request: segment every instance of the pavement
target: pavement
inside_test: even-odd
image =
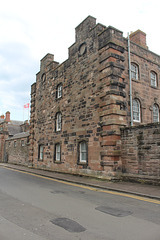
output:
[[[122,181],[116,182],[88,177],[62,173],[55,172],[46,170],[42,170],[24,166],[11,164],[7,163],[1,163],[0,166],[18,170],[43,176],[59,180],[61,180],[69,182],[88,186],[103,189],[122,193],[131,194],[154,199],[160,200],[160,186],[152,185],[141,183],[126,182]]]

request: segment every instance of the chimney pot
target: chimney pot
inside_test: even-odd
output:
[[[4,119],[5,117],[3,113],[0,117],[0,119]]]
[[[6,113],[6,119],[4,119],[8,122],[10,122],[10,112],[8,110]]]

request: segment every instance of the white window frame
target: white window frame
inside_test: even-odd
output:
[[[131,63],[131,78],[135,80],[138,80],[138,68],[137,64],[133,63]]]
[[[17,146],[17,141],[14,141],[14,148],[18,147]]]
[[[43,161],[44,157],[44,146],[43,145],[39,145],[39,161]]]
[[[57,98],[61,98],[62,96],[62,84],[59,84],[57,87]]]
[[[60,162],[61,160],[61,147],[60,143],[57,143],[55,146],[55,160],[56,162]]]
[[[62,117],[60,112],[59,111],[56,115],[56,131],[61,131]]]
[[[157,104],[153,104],[153,122],[159,122],[159,108]]]
[[[21,146],[24,147],[25,145],[25,141],[23,140],[21,140]]]
[[[152,88],[153,87],[157,87],[157,74],[155,72],[151,71],[150,73],[151,83]]]
[[[140,122],[141,120],[141,116],[140,118],[141,113],[140,115],[141,112],[140,103],[138,99],[134,99],[133,102],[133,121],[136,122]]]
[[[79,143],[79,163],[84,163],[82,164],[87,163],[87,143],[84,141],[83,141]]]

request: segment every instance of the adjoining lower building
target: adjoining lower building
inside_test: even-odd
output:
[[[6,139],[5,144],[5,149],[7,161],[9,163],[15,164],[28,166],[29,160],[29,132],[22,132],[16,134],[12,137]]]
[[[36,81],[31,87],[31,92],[30,147],[29,158],[30,164],[37,168],[44,168],[56,171],[103,176],[113,177],[122,171],[122,165],[124,168],[125,163],[122,164],[122,156],[121,128],[131,126],[129,125],[137,126],[149,123],[154,123],[159,122],[160,92],[159,84],[160,70],[160,56],[150,51],[146,44],[146,34],[140,30],[130,34],[130,46],[127,38],[123,37],[123,32],[111,26],[107,27],[101,24],[96,24],[96,18],[89,16],[75,28],[76,37],[75,43],[69,47],[69,55],[67,60],[61,64],[55,61],[53,54],[47,54],[41,61],[40,70],[36,76]],[[131,81],[132,91],[130,91],[130,83]]]
[[[28,137],[28,142],[29,140],[29,125],[28,121],[22,122],[24,121],[11,120],[10,117],[10,113],[8,110],[5,115],[6,116],[2,115],[0,117],[0,162],[7,162],[14,163],[25,162],[22,160],[20,160],[18,159],[18,155],[17,148],[14,149],[10,146],[12,146],[11,142],[16,138],[20,139],[20,137],[22,137],[22,141],[24,140],[23,138],[26,137]],[[21,155],[22,159],[23,159],[24,156],[22,155],[25,155],[25,150],[24,152],[24,154],[22,150]],[[25,157],[26,165],[28,161],[28,156],[27,158]],[[27,147],[27,151],[29,152],[29,150]],[[12,155],[12,150],[14,150]],[[11,156],[14,156],[14,158],[12,157],[11,159]],[[28,153],[27,152],[27,157],[28,155]],[[24,149],[24,148],[22,149],[23,151]]]

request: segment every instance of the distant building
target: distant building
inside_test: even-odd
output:
[[[0,162],[8,162],[8,158],[9,156],[7,151],[6,150],[6,144],[5,144],[7,139],[11,139],[12,138],[18,134],[25,132],[29,132],[29,126],[28,122],[19,121],[11,120],[10,117],[10,113],[11,112],[7,111],[5,116],[3,115],[0,116]]]
[[[10,163],[15,164],[24,165],[28,166],[29,156],[29,132],[20,132],[22,133],[18,133],[13,136],[6,139],[5,144],[5,150],[7,157],[7,162]]]
[[[130,106],[128,46],[128,40],[124,37],[121,31],[111,26],[107,27],[101,24],[96,24],[96,18],[89,16],[81,23],[76,28],[76,38],[75,42],[69,49],[69,56],[67,60],[61,64],[53,60],[55,55],[47,54],[41,61],[40,70],[37,74],[36,81],[31,88],[31,109],[30,154],[30,162],[34,167],[74,173],[113,176],[122,171],[121,146],[121,127],[130,126],[131,119]],[[132,84],[133,125],[136,126],[159,121],[160,93],[159,83],[160,77],[160,56],[148,50],[146,43],[146,34],[139,30],[130,35],[131,78]]]

